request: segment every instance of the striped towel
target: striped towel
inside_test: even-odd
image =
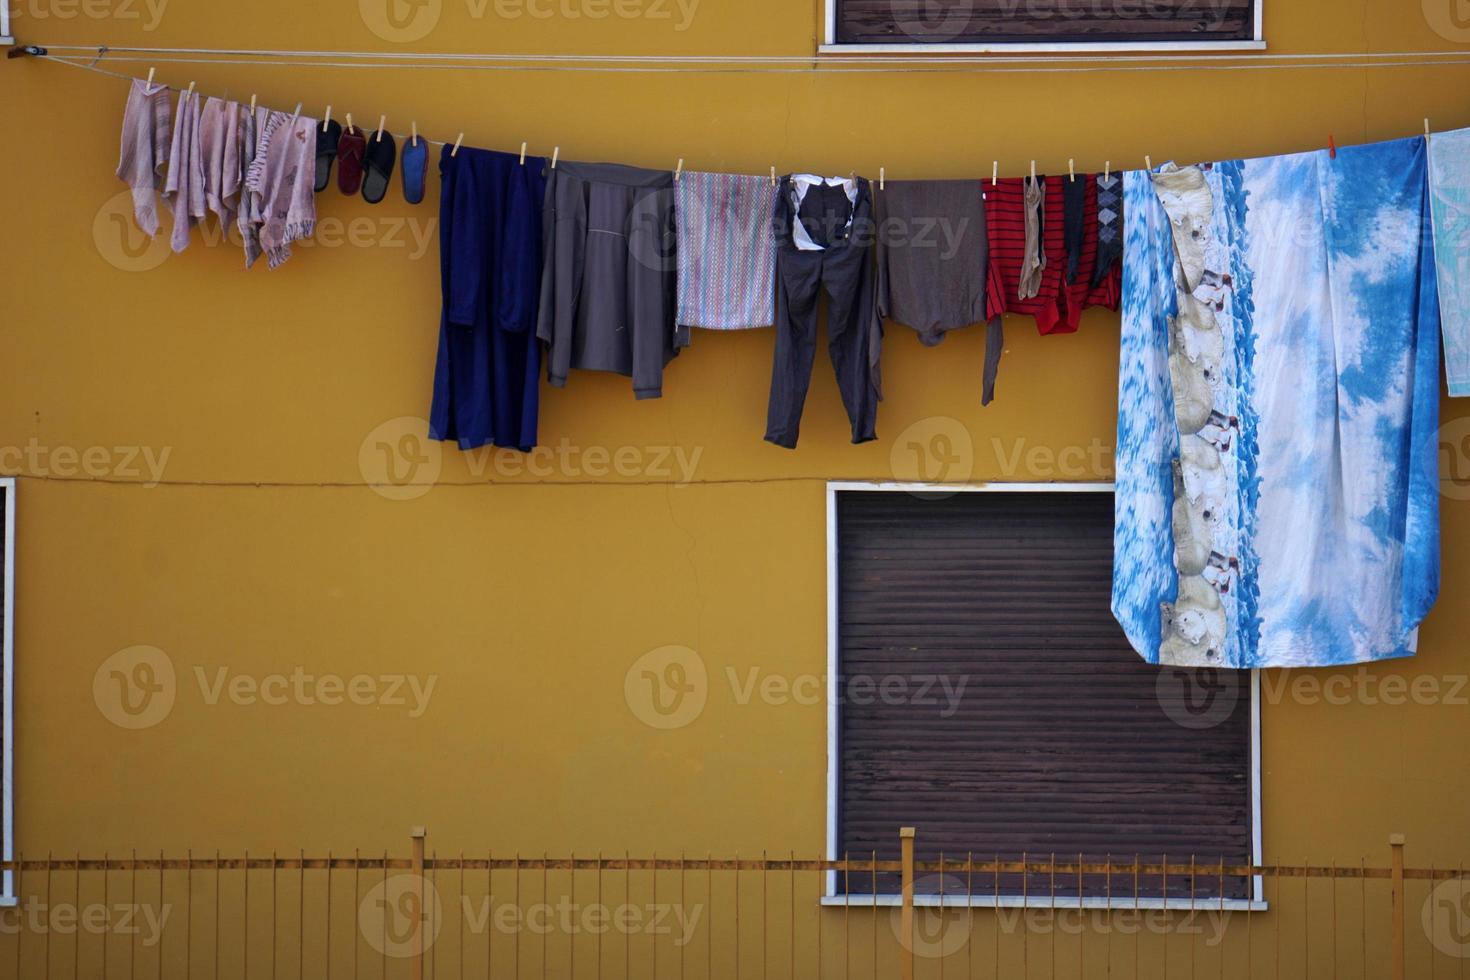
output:
[[[685,171],[674,184],[677,234],[677,320],[679,325],[729,330],[768,326],[774,321],[775,238],[771,223],[778,189],[763,177]]]

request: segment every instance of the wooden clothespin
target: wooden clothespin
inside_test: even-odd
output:
[[[554,146],[553,154],[550,165],[550,168],[554,170],[556,166],[559,155],[559,146]]]
[[[1033,159],[1030,163],[1030,181],[1034,184],[1036,180],[1036,173],[1035,162]]]
[[[416,120],[412,120],[411,123],[411,144],[416,146],[418,142],[418,134]]]
[[[250,107],[249,111],[252,116],[256,113],[257,103],[257,94],[253,92],[250,101]]]
[[[460,132],[455,140],[451,150],[451,157],[457,156],[457,152],[460,147],[463,137],[463,132]]]
[[[1151,158],[1147,155],[1145,155],[1145,160],[1146,170],[1152,171],[1152,167]]]
[[[380,142],[386,122],[386,115],[380,115],[380,119],[375,136],[375,142]]]
[[[1069,181],[1075,181],[1074,159],[1070,157],[1068,161],[1069,177]]]
[[[327,132],[331,119],[332,107],[329,103],[326,107],[323,120],[322,127],[323,132]]]
[[[154,82],[156,67],[150,66],[146,82],[146,85],[151,88]]]
[[[523,141],[521,145],[519,162],[522,167],[525,163],[527,148],[527,143]]]
[[[192,97],[194,94],[196,82],[191,80],[188,86],[186,93],[186,97]]]
[[[1424,117],[1424,134],[1426,141],[1430,139],[1431,135],[1430,126],[1430,121],[1428,117]]]
[[[776,169],[773,165],[770,168],[770,180],[773,187],[777,185],[777,180]]]
[[[347,112],[345,116],[347,129],[348,133],[356,133],[356,128],[353,122],[353,116],[351,112]]]
[[[992,169],[992,187],[998,186],[998,161],[993,160]]]
[[[1336,159],[1337,154],[1337,150],[1333,136],[1329,132],[1328,143],[1329,154],[1331,159]]]
[[[880,166],[880,172],[879,189],[881,190],[885,189],[885,181],[886,177],[885,168]]]
[[[1105,167],[1103,176],[1106,182],[1110,178],[1110,161],[1105,161]]]
[[[674,173],[674,180],[678,181],[681,175],[683,163],[683,158],[678,158],[678,159]]]

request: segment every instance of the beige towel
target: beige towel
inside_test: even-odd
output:
[[[244,175],[240,152],[239,118],[247,112],[237,103],[209,97],[205,102],[202,112],[200,139],[206,207],[218,217],[221,229],[227,232],[236,212]]]
[[[260,217],[258,249],[266,255],[269,267],[274,269],[290,257],[290,243],[312,235],[315,223],[314,189],[315,169],[315,119],[272,112],[264,128],[244,184]],[[247,241],[247,266],[254,261]]]

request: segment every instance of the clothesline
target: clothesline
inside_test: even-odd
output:
[[[51,54],[52,46],[36,45],[49,53],[35,56],[41,60],[84,70],[129,82],[139,80],[142,76],[112,70],[100,67],[99,63],[105,57],[117,62],[165,64],[169,63],[206,64],[259,64],[270,65],[303,64],[299,62],[277,62],[248,60],[242,61],[194,60],[179,60],[164,58],[125,57],[121,58],[113,57],[112,51],[164,52],[184,49],[113,49],[104,47],[54,46],[58,50],[69,49],[96,52],[95,57],[89,60],[72,58]],[[420,133],[417,138],[422,141],[434,146],[454,145],[455,140],[442,140],[430,138]],[[1466,53],[1462,58],[1452,62],[1426,62],[1430,64],[1440,64],[1449,63],[1470,65],[1470,53]],[[502,66],[495,70],[563,70],[551,68],[541,69],[510,66]],[[331,67],[355,68],[372,67],[405,67],[396,65],[372,66],[342,64]],[[393,129],[384,130],[397,139],[404,139],[409,135]],[[180,86],[157,82],[171,91],[178,92],[184,90]],[[1204,66],[1199,70],[1220,70],[1227,69],[1232,66]],[[1425,136],[1431,135],[1429,120],[1425,119]],[[425,65],[424,67],[455,67],[451,65]],[[1159,160],[1171,159],[1165,155],[1160,155]],[[1343,65],[1320,66],[1321,67],[1347,67]],[[342,55],[368,54],[347,52]],[[295,110],[293,109],[277,110],[289,113]],[[1268,64],[1255,67],[1273,67]],[[1371,64],[1383,65],[1382,61]],[[1313,57],[1335,57],[1325,55]],[[392,57],[391,52],[384,57]],[[593,56],[571,56],[575,57],[589,57]],[[1294,67],[1292,66],[1274,66],[1278,67]],[[455,57],[447,55],[443,57]]]
[[[1116,70],[1119,63],[1152,63],[1150,70],[1196,70],[1198,62],[1230,62],[1232,68],[1251,66],[1287,68],[1333,67],[1335,61],[1351,67],[1454,63],[1470,63],[1470,51],[1279,53],[1214,53],[1172,52],[1165,56],[1154,54],[1000,55],[988,54],[983,56],[885,55],[879,61],[870,55],[633,55],[342,51],[316,50],[141,47],[97,45],[42,45],[35,45],[51,50],[94,54],[120,60],[139,60],[118,55],[166,56],[169,60],[181,55],[207,56],[199,64],[226,57],[237,59],[278,58],[293,62],[329,59],[390,63],[373,67],[394,67],[393,63],[420,62],[406,67],[431,67],[434,62],[473,68],[468,62],[532,63],[550,66],[566,64],[701,65],[792,65],[819,71],[830,65],[861,65],[875,71],[891,71],[894,65],[930,65],[942,67],[986,68],[997,65],[1033,65],[1037,71],[1054,70],[1059,66],[1100,63],[1095,70]]]

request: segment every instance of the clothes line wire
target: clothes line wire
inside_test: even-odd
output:
[[[1169,69],[1191,62],[1272,62],[1299,61],[1304,63],[1387,59],[1402,63],[1417,63],[1436,58],[1466,59],[1470,53],[1463,50],[1429,51],[1267,53],[1263,52],[1223,53],[1185,52],[1129,54],[1014,55],[990,54],[979,56],[917,55],[879,55],[880,61],[867,54],[769,55],[631,55],[410,52],[155,47],[42,44],[38,46],[60,51],[99,52],[110,54],[189,55],[243,58],[324,59],[383,61],[460,62],[610,63],[659,64],[788,64],[818,67],[830,64],[858,64],[872,66],[923,64],[948,65],[1038,64],[1047,65],[1104,62],[1167,62],[1159,67]]]
[[[39,60],[51,62],[130,82],[142,80],[139,76],[102,67],[98,63],[111,56],[114,49],[102,48],[83,48],[95,54],[91,59],[70,58],[53,54],[46,48],[47,53],[36,56]],[[250,60],[228,61],[186,59],[174,63],[206,64],[277,65],[304,64],[300,62],[266,62]],[[1264,64],[1238,67],[1250,68],[1328,67],[1333,68],[1354,67],[1346,64],[1334,64],[1311,66]],[[450,68],[462,66],[438,65],[396,65],[380,66],[341,64],[332,67],[356,68],[375,67],[417,67]],[[528,69],[518,66],[498,66],[498,70],[600,70],[557,68]],[[451,145],[451,141],[433,139],[420,133],[418,138],[431,145],[440,146]],[[1432,61],[1427,64],[1459,64],[1470,65],[1470,52],[1463,57],[1449,62]],[[1234,70],[1239,66],[1206,65],[1196,66],[1196,70]],[[1124,66],[1111,69],[1097,69],[1118,71],[1151,70],[1149,66]],[[120,62],[147,62],[151,60],[139,57],[123,57],[111,59]],[[388,128],[387,133],[400,140],[406,139],[408,135]],[[171,91],[182,91],[178,86],[155,81]],[[1086,71],[1092,69],[1055,68],[1054,71]],[[764,69],[723,69],[737,73]],[[154,64],[170,63],[171,59],[151,59]],[[1399,63],[1373,62],[1376,67]],[[1025,71],[1030,69],[1002,69],[996,71]],[[641,71],[646,69],[635,68],[624,70]],[[1403,64],[1419,64],[1427,62],[1411,62]],[[676,72],[683,69],[662,69]],[[1119,172],[1129,169],[1121,166]]]

